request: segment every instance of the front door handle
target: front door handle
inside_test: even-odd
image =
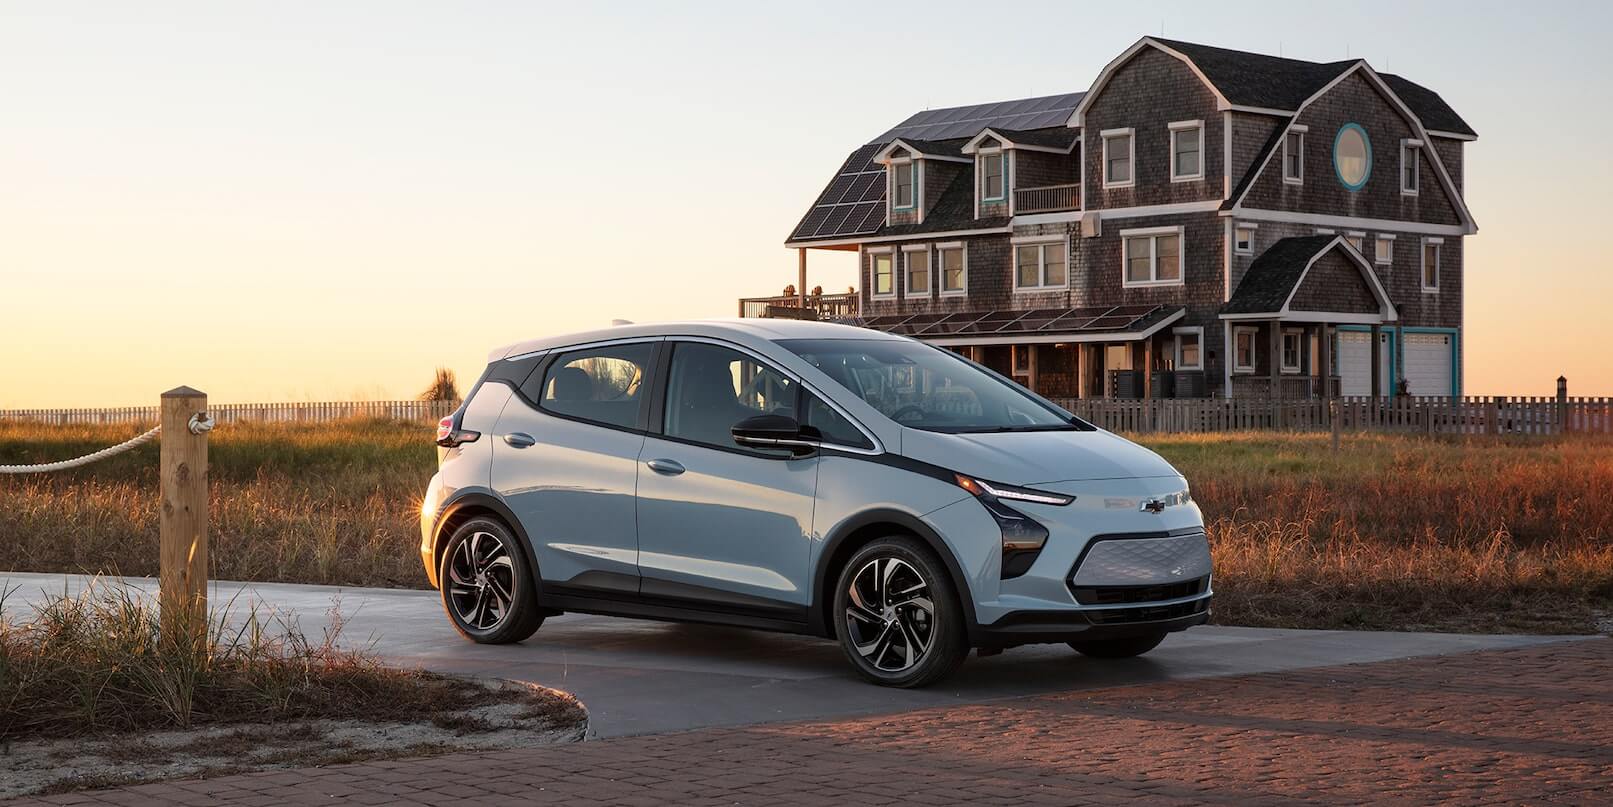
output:
[[[674,460],[661,458],[646,461],[647,466],[658,473],[665,475],[673,476],[681,474],[687,469],[681,464]]]
[[[503,436],[504,441],[512,447],[519,449],[529,447],[535,444],[536,440],[531,436],[525,433],[519,432],[513,432]]]

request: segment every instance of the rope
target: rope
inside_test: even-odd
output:
[[[151,441],[159,435],[160,425],[127,441],[80,457],[56,462],[28,465],[0,465],[0,474],[18,474],[60,471],[82,466],[126,452]],[[211,428],[211,419],[207,419],[207,428]],[[196,430],[196,424],[191,424],[192,431]]]

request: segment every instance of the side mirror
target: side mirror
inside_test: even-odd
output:
[[[735,424],[730,430],[735,442],[740,445],[753,448],[779,448],[788,449],[797,454],[811,453],[817,446],[817,441],[804,434],[805,430],[796,419],[784,415],[764,414],[747,418]]]

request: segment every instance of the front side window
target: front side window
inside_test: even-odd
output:
[[[981,158],[982,186],[982,201],[1002,201],[1005,197],[1005,173],[1004,168],[1005,158],[1002,153],[984,155]]]
[[[560,355],[546,373],[540,405],[545,411],[595,423],[623,428],[638,428],[643,384],[655,346],[650,343],[635,343],[574,351]]]
[[[870,254],[873,294],[878,295],[889,295],[894,293],[892,263],[892,255],[888,252]]]
[[[1189,123],[1176,123],[1170,125],[1171,142],[1171,175],[1173,181],[1196,179],[1203,178],[1203,124],[1196,121]]]
[[[943,247],[938,250],[941,278],[941,293],[961,292],[965,290],[965,279],[964,250],[960,245],[956,247]]]
[[[1243,327],[1234,329],[1234,370],[1240,372],[1253,372],[1255,368],[1255,353],[1256,329]]]
[[[873,449],[873,443],[849,420],[812,393],[804,393],[806,400],[802,425],[814,428],[818,431],[818,437],[825,443]]]
[[[1409,143],[1403,143],[1401,157],[1402,193],[1406,195],[1417,195],[1419,191],[1420,159],[1421,148]]]
[[[1040,402],[1016,384],[984,370],[949,351],[915,342],[881,339],[830,339],[822,340],[783,340],[778,343],[819,369],[851,393],[903,426],[931,431],[956,433],[1016,431],[1062,430],[1082,428],[1066,414]]]
[[[904,250],[903,254],[907,275],[905,293],[909,295],[927,295],[930,290],[930,265],[928,247],[914,250]]]
[[[1286,372],[1299,372],[1301,365],[1301,358],[1303,347],[1303,337],[1302,332],[1292,331],[1284,331],[1282,338],[1282,370]]]
[[[1294,183],[1301,183],[1303,179],[1303,153],[1304,133],[1300,131],[1290,131],[1285,135],[1283,153],[1283,177],[1285,182]]]
[[[1133,142],[1131,130],[1122,130],[1114,133],[1103,134],[1103,183],[1106,187],[1117,186],[1127,186],[1133,184],[1132,160],[1133,152]]]
[[[1170,285],[1182,282],[1181,241],[1180,229],[1170,227],[1168,231],[1123,233],[1125,285]]]
[[[1440,261],[1441,241],[1428,240],[1423,243],[1422,269],[1422,290],[1427,291],[1438,291],[1440,279]]]
[[[1016,273],[1016,287],[1021,289],[1062,287],[1067,284],[1065,253],[1065,244],[1061,241],[1042,243],[1017,245],[1015,249]]]
[[[799,392],[797,383],[770,367],[736,350],[703,343],[688,342],[675,344],[668,372],[663,432],[666,436],[725,449],[739,449],[730,432],[735,423],[757,415],[774,414],[798,419],[796,408]]]
[[[893,164],[893,191],[894,207],[898,209],[905,209],[914,207],[915,201],[915,170],[913,162],[901,162]]]

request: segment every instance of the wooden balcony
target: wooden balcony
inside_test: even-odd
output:
[[[739,316],[743,318],[782,318],[816,320],[837,320],[857,317],[859,310],[859,296],[855,293],[807,295],[805,299],[805,308],[801,307],[801,299],[796,296],[777,296],[739,299]]]
[[[1078,210],[1081,204],[1079,183],[1049,186],[1015,189],[1015,214],[1022,214]]]

